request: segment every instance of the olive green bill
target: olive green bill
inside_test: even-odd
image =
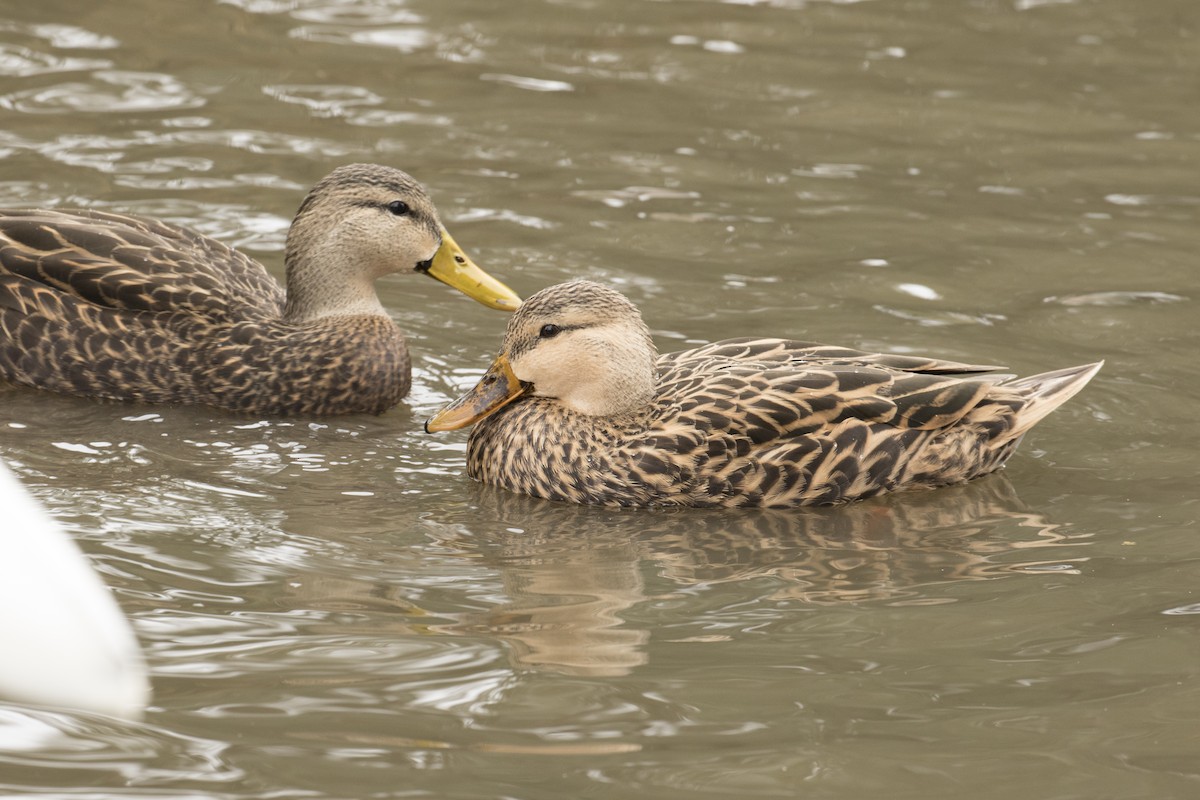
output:
[[[504,355],[499,355],[481,379],[471,390],[440,410],[424,424],[426,432],[434,432],[456,430],[472,424],[519,398],[529,390],[530,385],[522,382],[513,373],[508,358]]]

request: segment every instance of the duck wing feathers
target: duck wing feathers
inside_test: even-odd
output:
[[[850,418],[904,429],[927,430],[951,426],[972,410],[995,385],[998,376],[979,374],[996,368],[911,356],[871,353],[850,349],[782,339],[736,339],[660,357],[660,398],[667,413],[701,421],[701,426],[730,431],[736,425],[757,445],[774,439],[812,433]]]
[[[865,497],[904,485],[953,483],[995,468],[1011,453],[1011,447],[985,444],[1006,439],[1024,400],[998,382],[1008,376],[981,374],[993,367],[904,355],[881,354],[791,340],[745,339],[721,342],[659,359],[660,383],[650,435],[631,445],[640,481],[689,505],[791,505],[834,502]],[[658,459],[668,451],[682,458]]]
[[[284,288],[257,262],[219,242],[188,229],[153,220],[93,210],[66,212],[49,210],[0,211],[0,306],[11,312],[59,314],[74,305],[68,298],[94,306],[130,312],[189,313],[208,318],[213,323],[274,319],[283,312]]]

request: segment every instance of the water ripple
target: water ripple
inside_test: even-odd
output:
[[[390,48],[403,53],[413,53],[430,45],[434,39],[428,31],[418,28],[356,28],[312,25],[299,27],[290,32],[290,36],[307,41],[354,45],[366,45]]]
[[[92,72],[90,82],[74,82],[16,92],[0,98],[0,107],[33,114],[99,113],[121,113],[135,111],[153,111],[200,107],[206,102],[199,92],[191,90],[181,81],[169,75],[159,73],[105,70]]]
[[[424,18],[415,12],[384,2],[347,2],[345,3],[326,3],[309,7],[300,7],[290,13],[293,18],[312,22],[368,25],[417,24],[424,22]]]
[[[181,171],[204,172],[212,169],[216,163],[213,158],[182,155],[177,152],[184,147],[226,147],[260,155],[310,155],[331,158],[343,158],[357,150],[353,145],[314,137],[259,130],[193,128],[189,127],[161,132],[142,130],[123,136],[65,133],[45,142],[30,141],[11,135],[0,135],[0,145],[12,150],[30,150],[61,164],[83,167],[105,173],[141,176]],[[229,185],[254,185],[303,191],[309,187],[271,175],[251,174],[226,183],[186,182],[180,188],[211,188]],[[148,158],[137,158],[141,151],[158,154]],[[146,183],[149,187],[162,188],[152,183]]]
[[[642,203],[658,200],[698,200],[701,196],[698,192],[692,191],[669,189],[660,187],[630,186],[622,189],[602,190],[581,190],[573,191],[572,195],[581,198],[598,201],[611,208],[620,208],[635,202]]]
[[[345,115],[346,120],[349,124],[368,127],[387,127],[407,125],[431,125],[445,127],[449,127],[454,124],[453,118],[448,116],[405,111],[378,109],[354,109]]]
[[[179,198],[148,199],[118,204],[94,204],[99,208],[106,208],[161,219],[168,222],[189,227],[238,248],[244,247],[263,252],[282,251],[291,222],[290,218],[255,210],[242,205],[206,203]],[[211,185],[221,188],[237,188],[254,185],[302,192],[304,188],[274,176],[238,175],[226,180],[214,180]],[[151,181],[118,179],[122,185],[149,185]],[[166,182],[159,188],[165,188]]]
[[[120,42],[114,37],[98,34],[76,26],[57,24],[26,24],[9,21],[0,21],[0,32],[10,32],[22,34],[46,41],[53,47],[65,49],[111,49],[119,46]]]
[[[487,220],[511,222],[521,226],[541,230],[549,230],[557,227],[556,223],[536,216],[519,214],[509,209],[481,208],[473,208],[455,216],[454,222]]]
[[[347,110],[356,106],[377,105],[383,102],[382,97],[364,88],[355,86],[323,85],[290,85],[280,84],[264,86],[262,90],[264,94],[286,103],[306,106],[317,117],[335,117],[344,115]]]
[[[521,89],[539,92],[570,92],[576,89],[571,83],[562,81],[543,79],[517,75],[494,73],[486,73],[480,76],[480,80],[495,82]]]
[[[0,75],[19,77],[25,77],[60,72],[105,69],[112,66],[112,62],[105,60],[61,57],[9,44],[0,44]]]
[[[63,777],[69,772],[71,784],[122,786],[156,785],[164,779],[186,778],[193,782],[226,784],[242,780],[245,776],[242,770],[225,762],[225,751],[231,746],[226,742],[187,735],[149,725],[121,725],[101,717],[20,709],[0,704],[0,789],[22,790],[33,785],[43,786],[47,772]]]
[[[300,136],[272,131],[248,129],[229,129],[225,130],[197,130],[184,132],[177,135],[179,141],[198,144],[219,144],[256,154],[286,154],[319,156],[329,158],[340,158],[358,152],[358,147],[349,143],[309,136]]]
[[[1046,297],[1043,301],[1070,307],[1083,306],[1118,307],[1144,304],[1149,305],[1159,305],[1189,301],[1189,297],[1160,291],[1112,291],[1108,292],[1095,292],[1070,295]]]

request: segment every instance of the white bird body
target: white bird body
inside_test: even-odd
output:
[[[0,462],[0,503],[5,517],[0,532],[0,697],[25,703],[77,709],[131,719],[139,719],[149,698],[150,689],[144,659],[129,623],[107,588],[74,542],[27,491],[5,465]]]

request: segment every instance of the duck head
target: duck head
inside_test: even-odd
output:
[[[577,280],[546,288],[527,299],[509,321],[500,353],[479,383],[464,395],[438,412],[425,426],[429,432],[464,428],[523,396],[549,397],[571,411],[589,416],[613,417],[644,407],[654,398],[657,352],[639,310],[619,292],[591,281]]]

